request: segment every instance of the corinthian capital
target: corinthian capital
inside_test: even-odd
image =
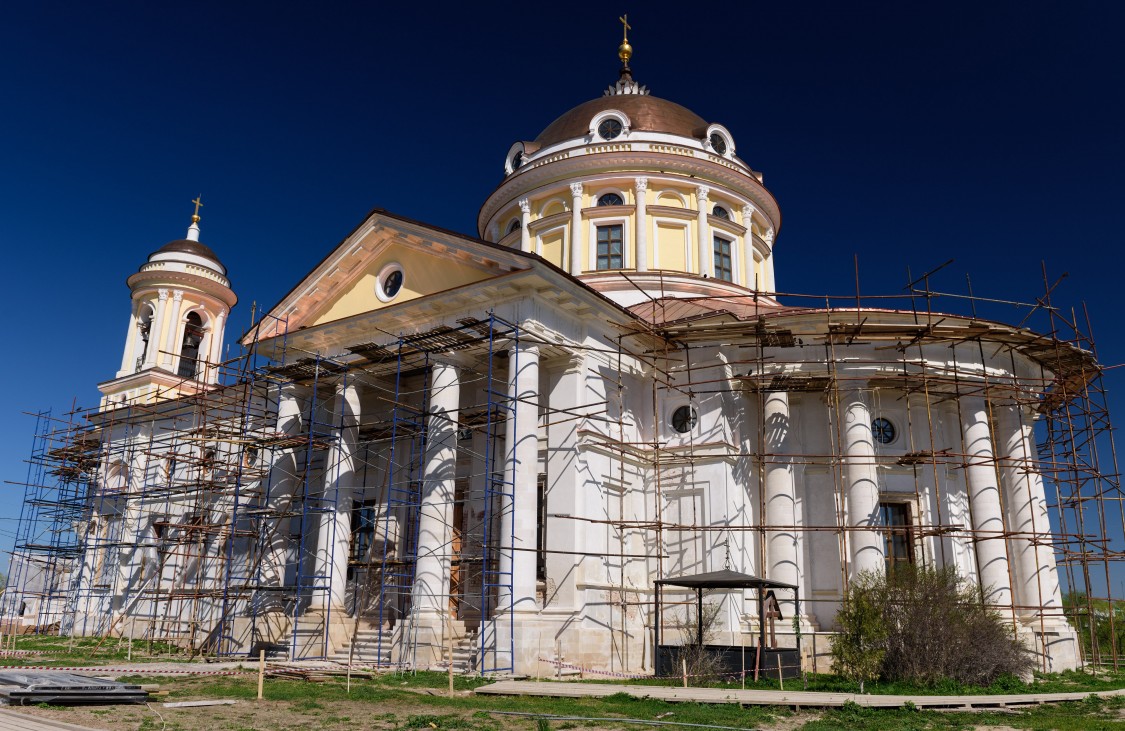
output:
[[[583,184],[579,182],[576,182],[569,185],[573,197],[577,198],[581,196],[583,192]]]
[[[158,291],[158,296],[159,300],[164,301],[168,299],[169,294],[169,290],[165,288],[159,288]]]
[[[700,201],[707,201],[709,198],[710,188],[707,186],[697,186],[697,196]]]
[[[173,297],[174,301],[178,303],[182,301],[183,295],[183,291],[181,290],[177,289],[173,291]]]
[[[530,202],[528,198],[523,198],[518,201],[519,208],[523,214],[530,214]]]
[[[647,177],[639,177],[635,179],[635,190],[639,193],[647,191],[648,181]]]

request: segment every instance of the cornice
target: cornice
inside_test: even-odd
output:
[[[757,179],[737,169],[704,158],[649,150],[577,155],[549,161],[527,170],[501,183],[485,202],[478,216],[478,230],[486,231],[489,223],[499,212],[521,197],[535,198],[544,193],[545,188],[574,181],[575,178],[604,174],[608,172],[637,175],[681,174],[687,177],[686,183],[718,186],[749,200],[762,215],[767,218],[775,231],[780,229],[781,213],[776,200],[768,189]]]

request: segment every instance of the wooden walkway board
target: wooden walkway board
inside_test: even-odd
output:
[[[3,709],[0,709],[0,731],[104,731],[99,729],[76,725],[50,719],[39,718]]]
[[[726,703],[748,705],[768,705],[814,707],[839,707],[850,701],[861,706],[898,708],[910,701],[917,707],[966,708],[1004,707],[1081,700],[1091,696],[1090,692],[990,695],[861,695],[848,693],[698,688],[602,684],[570,682],[501,681],[474,690],[479,694],[561,697],[603,697],[619,693],[671,702]],[[1125,694],[1125,689],[1101,692],[1093,694],[1105,697]]]

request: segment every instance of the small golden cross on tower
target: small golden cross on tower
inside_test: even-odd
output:
[[[623,66],[623,72],[629,69],[628,63],[632,55],[632,48],[628,41],[627,33],[631,28],[627,21],[627,14],[619,17],[619,21],[623,24],[623,40],[618,50],[618,54]]]
[[[191,201],[195,204],[195,209],[192,218],[192,222],[198,223],[200,219],[199,210],[203,205],[201,201],[201,194]]]

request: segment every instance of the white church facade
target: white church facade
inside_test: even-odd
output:
[[[119,372],[99,386],[103,396],[80,440],[46,453],[74,465],[74,540],[23,604],[23,622],[80,634],[146,636],[221,655],[245,655],[263,647],[290,657],[327,657],[397,667],[432,668],[464,656],[464,669],[531,674],[555,672],[560,665],[640,675],[654,670],[654,580],[726,569],[797,587],[798,604],[782,591],[779,640],[824,669],[836,610],[847,581],[905,563],[955,567],[1052,671],[1080,663],[1079,639],[1066,619],[1036,427],[1083,369],[1097,370],[1091,355],[1029,330],[963,315],[780,298],[774,254],[781,223],[779,204],[737,150],[735,132],[651,94],[632,78],[624,43],[620,78],[604,95],[569,110],[532,140],[514,143],[504,159],[504,178],[480,208],[476,236],[457,234],[375,209],[240,339],[246,355],[222,364],[225,324],[237,297],[217,254],[201,242],[198,215],[185,238],[159,248],[128,281],[133,301]],[[757,593],[739,589],[709,594],[720,606],[714,643],[752,645],[759,631]],[[694,593],[664,588],[664,635],[694,607]],[[29,537],[16,552],[32,564],[42,544]]]

